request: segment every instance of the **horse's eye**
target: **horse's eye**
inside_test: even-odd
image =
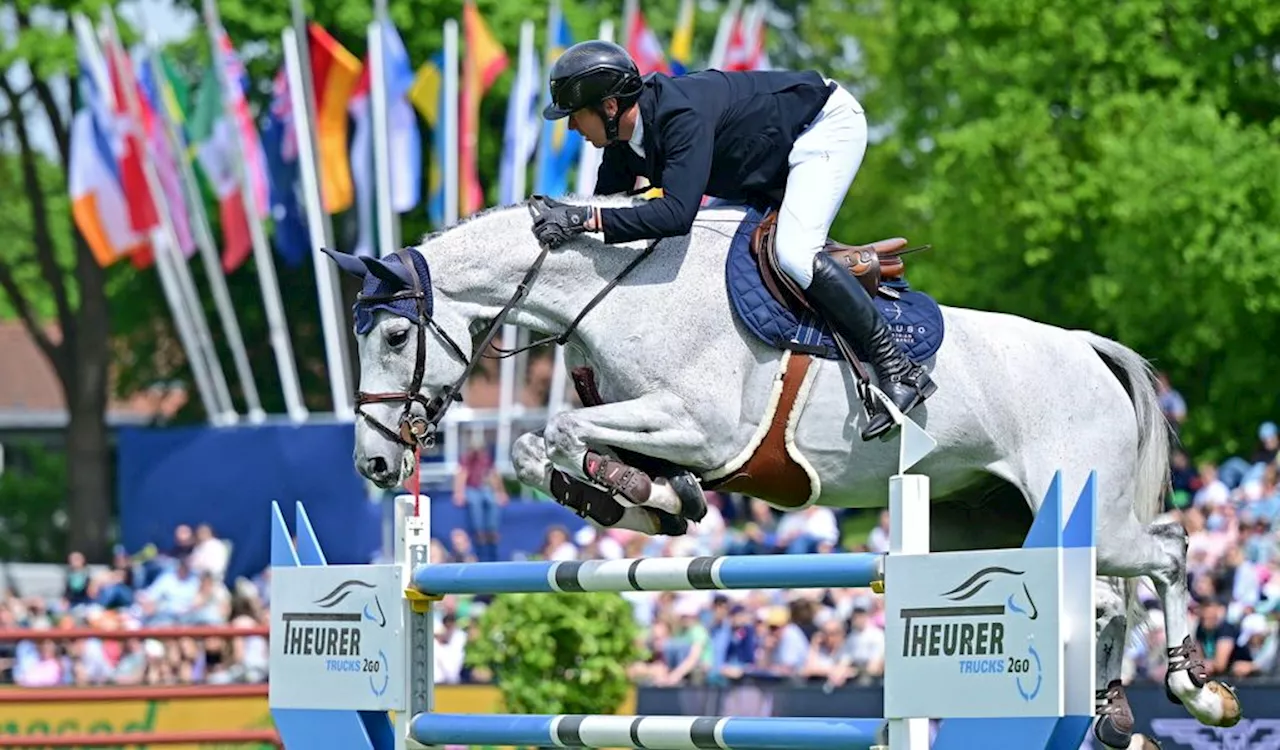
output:
[[[407,343],[409,334],[408,329],[403,329],[401,330],[394,331],[388,335],[388,343],[394,348],[401,348]]]

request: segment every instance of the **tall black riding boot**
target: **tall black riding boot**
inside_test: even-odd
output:
[[[904,415],[937,390],[925,368],[911,361],[893,339],[886,322],[854,275],[823,251],[814,256],[812,282],[805,295],[823,315],[828,325],[844,338],[859,356],[870,361],[877,375],[879,387]],[[870,440],[883,434],[895,425],[887,409],[879,408],[874,413],[862,434],[863,440]]]

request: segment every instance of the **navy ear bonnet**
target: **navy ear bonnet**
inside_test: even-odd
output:
[[[426,315],[430,316],[434,306],[431,297],[431,272],[422,253],[412,250],[378,259],[371,257],[360,257],[366,266],[364,277],[365,284],[360,290],[361,296],[372,297],[383,297],[413,288],[410,272],[404,265],[403,256],[409,256],[425,297]],[[380,310],[409,319],[417,324],[417,298],[407,297],[400,299],[381,299],[377,302],[368,302],[358,298],[352,309],[356,322],[356,334],[365,334],[374,328],[374,312]]]

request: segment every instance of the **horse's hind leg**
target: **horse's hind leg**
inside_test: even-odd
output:
[[[1098,716],[1093,729],[1095,737],[1106,747],[1121,750],[1158,750],[1158,744],[1141,734],[1133,734],[1134,717],[1121,681],[1123,661],[1128,633],[1124,580],[1112,578],[1098,578],[1095,583],[1097,640],[1096,667],[1096,708]]]
[[[1146,576],[1151,579],[1161,600],[1164,612],[1169,661],[1165,681],[1170,697],[1183,704],[1198,721],[1209,726],[1232,727],[1242,718],[1241,706],[1233,689],[1224,682],[1208,679],[1202,651],[1190,632],[1188,617],[1189,595],[1187,584],[1186,558],[1187,540],[1185,531],[1177,520],[1156,521],[1144,527],[1127,507],[1123,517],[1117,519],[1118,502],[1114,500],[1099,506],[1098,568],[1100,574],[1132,578]]]

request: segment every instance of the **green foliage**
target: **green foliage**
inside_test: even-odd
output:
[[[466,664],[489,669],[495,676],[507,711],[521,713],[612,714],[624,700],[630,684],[626,669],[642,653],[636,644],[639,633],[630,604],[618,593],[499,594],[485,611],[478,622],[479,637],[467,643]]]
[[[0,476],[0,507],[5,509],[0,518],[0,560],[17,560],[30,563],[64,563],[67,537],[66,499],[68,491],[68,462],[64,453],[46,450],[42,445],[31,443],[6,444],[5,471]]]
[[[1255,0],[1144,0],[1110,5],[1012,0],[957,5],[946,0],[870,3],[818,0],[802,16],[802,35],[837,63],[844,34],[858,39],[857,53],[835,69],[854,85],[882,139],[873,144],[837,229],[847,240],[900,233],[936,248],[912,261],[911,279],[948,303],[1010,312],[1069,327],[1086,327],[1121,340],[1166,370],[1191,405],[1183,437],[1193,450],[1248,451],[1258,422],[1273,416],[1280,405],[1272,374],[1280,367],[1280,351],[1259,344],[1280,334],[1280,121],[1280,95],[1272,59],[1280,45],[1280,7]]]

